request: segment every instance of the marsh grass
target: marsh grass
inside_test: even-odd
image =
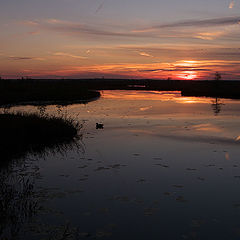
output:
[[[0,238],[5,240],[16,239],[26,222],[39,212],[40,206],[39,202],[41,198],[34,188],[34,177],[38,175],[38,170],[34,170],[33,176],[26,169],[24,157],[29,154],[33,154],[46,155],[48,152],[55,153],[53,152],[62,153],[70,148],[79,147],[81,137],[80,130],[82,126],[80,123],[64,115],[60,116],[51,116],[42,111],[38,113],[9,113],[7,109],[0,113],[0,150],[1,154],[0,171]],[[22,161],[16,161],[19,157]],[[63,236],[67,233],[65,230]]]
[[[0,212],[1,216],[0,221],[0,239],[8,240],[16,238],[18,234],[21,229],[22,225],[36,213],[38,209],[38,204],[34,196],[34,187],[32,179],[28,178],[15,174],[10,174],[8,168],[8,171],[1,170],[0,177]]]
[[[46,114],[28,113],[10,113],[4,112],[0,114],[0,147],[1,157],[0,166],[2,166],[9,162],[11,159],[24,157],[28,153],[41,153],[50,149],[64,149],[68,144],[76,142],[79,137],[79,132],[82,127],[80,123],[66,116],[51,116]]]

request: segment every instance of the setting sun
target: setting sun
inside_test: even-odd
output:
[[[197,72],[193,71],[185,71],[176,76],[179,78],[187,80],[192,80],[197,78],[198,77]]]

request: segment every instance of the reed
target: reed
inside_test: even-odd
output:
[[[23,156],[28,153],[40,153],[48,149],[56,147],[60,148],[70,143],[75,141],[79,136],[79,130],[81,129],[82,125],[78,122],[68,117],[60,116],[51,116],[46,114],[28,113],[0,113],[0,131],[1,135],[0,140],[0,147],[1,157],[0,166],[6,164],[10,160],[14,158],[19,158]]]

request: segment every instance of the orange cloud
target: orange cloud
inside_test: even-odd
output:
[[[196,35],[196,39],[197,38],[205,40],[212,40],[216,39],[216,38],[221,36],[225,34],[224,33],[223,31],[219,31],[215,32],[205,32],[199,33]]]
[[[153,57],[153,56],[145,52],[139,52],[139,55],[147,57]]]

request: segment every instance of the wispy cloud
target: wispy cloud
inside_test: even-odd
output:
[[[84,56],[75,55],[63,52],[57,52],[52,55],[57,56],[69,57],[79,59],[84,59],[88,58]]]
[[[228,40],[235,40],[239,38],[236,27],[240,22],[240,16],[238,17],[230,17],[199,20],[188,20],[146,27],[146,28],[139,29],[127,26],[122,26],[120,29],[119,26],[95,25],[90,25],[83,23],[78,23],[69,21],[65,21],[57,19],[48,19],[40,21],[26,21],[22,23],[33,28],[31,32],[49,31],[59,33],[70,36],[85,38],[95,41],[97,39],[92,36],[102,37],[101,38],[118,41],[123,38],[128,39],[134,39],[148,38],[154,40],[174,39],[175,38],[182,39],[213,40],[222,37],[229,36]],[[209,27],[218,28],[212,31]],[[223,27],[228,26],[228,29]]]
[[[119,37],[124,38],[155,38],[159,39],[159,37],[166,38],[172,37],[176,37],[180,38],[186,36],[186,34],[181,32],[173,32],[163,31],[160,33],[135,31],[133,28],[132,30],[127,27],[119,29],[118,26],[112,26],[110,29],[109,26],[101,25],[94,25],[94,26],[83,23],[79,23],[67,21],[56,19],[45,19],[47,20],[31,21],[25,21],[20,23],[35,28],[35,31],[45,30],[60,33],[67,35],[84,37],[92,39],[92,36],[96,36],[104,38],[114,38],[119,39]]]
[[[35,26],[39,25],[39,22],[34,20],[29,20],[25,21],[20,22],[25,25]]]
[[[220,18],[197,20],[192,19],[188,20],[180,21],[171,23],[156,25],[149,28],[135,30],[136,32],[139,31],[139,32],[148,31],[159,29],[169,28],[173,28],[192,27],[213,27],[230,25],[234,25],[239,24],[240,20],[240,16],[236,16],[238,17],[228,17]]]
[[[45,59],[44,58],[32,57],[25,57],[13,56],[9,56],[8,59],[11,60],[18,61],[33,60],[44,61]]]
[[[39,27],[43,29],[51,30],[59,32],[63,32],[72,34],[83,35],[96,35],[101,36],[122,37],[126,37],[135,36],[135,34],[124,31],[107,30],[103,30],[107,28],[104,26],[99,27],[95,26],[91,26],[83,23],[78,23],[66,21],[55,19],[49,19],[43,22],[39,22]]]
[[[145,52],[139,52],[139,55],[147,57],[153,57],[153,56]]]
[[[167,68],[151,69],[140,69],[137,71],[142,72],[179,72],[192,71],[203,72],[201,71],[205,72],[209,72],[213,70],[206,68],[202,68],[186,67],[175,67],[173,68]]]
[[[179,46],[175,45],[174,47],[163,45],[159,45],[139,45],[131,46],[133,45],[125,46],[121,46],[117,47],[118,51],[116,53],[117,55],[122,54],[126,55],[131,52],[143,52],[147,53],[157,59],[171,61],[192,58],[194,57],[194,59],[211,61],[216,59],[221,60],[238,60],[240,55],[240,48],[231,48],[211,46],[206,46],[208,45],[202,46],[198,45],[198,47],[192,46]],[[109,51],[106,48],[105,51]]]
[[[15,61],[24,60],[31,60],[34,58],[30,57],[21,57],[9,56],[11,57],[7,57],[11,60],[17,60]]]
[[[199,33],[195,36],[198,38],[205,40],[213,40],[219,37],[224,35],[226,33],[223,31],[218,31],[216,32],[205,32]]]

